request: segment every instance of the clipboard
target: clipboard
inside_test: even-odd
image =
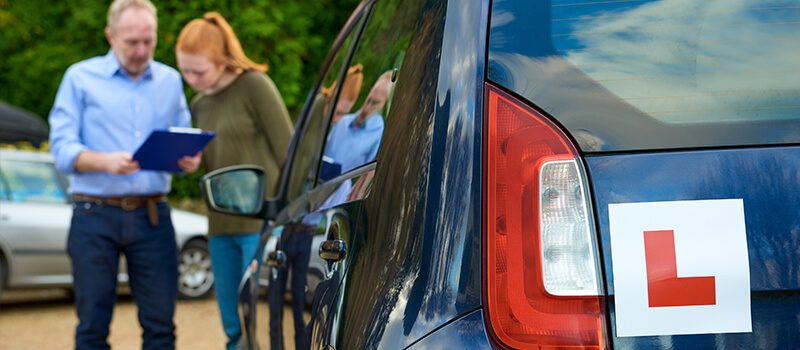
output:
[[[216,134],[212,131],[202,131],[201,129],[172,127],[167,130],[154,130],[147,139],[133,155],[133,159],[139,162],[140,168],[144,170],[155,170],[166,171],[174,173],[180,173],[184,172],[177,166],[177,161],[184,156],[193,156],[203,149],[211,140]]]

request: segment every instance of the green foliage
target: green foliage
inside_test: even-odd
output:
[[[187,22],[209,11],[218,11],[228,20],[239,38],[246,53],[253,61],[270,65],[269,74],[278,87],[293,119],[297,117],[320,66],[339,30],[359,1],[355,0],[297,0],[293,1],[271,0],[153,0],[159,12],[158,43],[155,54],[156,60],[175,67],[174,45],[179,32]],[[107,53],[109,48],[103,32],[109,0],[74,0],[60,1],[38,0],[0,0],[0,99],[10,104],[31,111],[45,120],[53,103],[63,74],[70,65],[82,60]],[[199,196],[198,180],[200,173],[173,177],[173,196]],[[196,93],[186,86],[187,101]]]
[[[362,36],[350,65],[362,64],[365,84],[360,91],[358,101],[364,101],[369,93],[371,86],[381,74],[394,68],[400,69],[411,39],[419,7],[414,5],[414,2],[407,2],[401,7],[398,0],[384,0],[375,6]]]
[[[201,197],[201,190],[199,184],[200,179],[203,175],[202,171],[197,171],[191,174],[173,175],[172,188],[170,194],[170,198],[184,198],[188,197],[193,198],[197,198]]]

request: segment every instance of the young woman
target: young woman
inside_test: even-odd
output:
[[[202,162],[207,172],[236,164],[254,164],[263,167],[266,172],[267,195],[271,195],[279,180],[281,166],[293,131],[287,111],[279,92],[270,78],[266,75],[267,65],[254,63],[245,55],[240,43],[228,22],[219,13],[209,12],[200,19],[191,20],[182,30],[175,45],[178,66],[185,81],[199,93],[191,102],[190,109],[197,126],[201,129],[215,131],[217,135],[203,151]],[[209,212],[209,247],[215,281],[215,290],[225,332],[228,337],[227,349],[234,349],[241,335],[237,309],[238,285],[245,269],[256,250],[263,221],[230,217],[223,214]]]

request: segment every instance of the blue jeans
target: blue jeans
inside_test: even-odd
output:
[[[126,257],[131,293],[137,305],[139,322],[143,329],[143,349],[174,349],[175,340],[173,319],[177,294],[178,262],[178,251],[168,203],[158,203],[159,226],[151,226],[145,208],[126,211],[121,208],[92,202],[76,202],[67,243],[67,248],[71,260],[76,309],[79,321],[76,331],[76,349],[109,349],[107,338],[113,309],[117,296],[117,278],[120,253]]]
[[[272,350],[284,350],[282,325],[283,319],[283,312],[288,272],[291,268],[292,278],[291,285],[293,318],[295,331],[295,348],[299,350],[310,349],[310,335],[303,318],[303,311],[305,304],[305,291],[312,239],[315,231],[311,230],[296,231],[285,229],[282,234],[281,249],[286,255],[287,259],[285,267],[278,268],[277,277],[270,281],[268,292],[268,301],[270,313],[270,341]]]
[[[241,327],[237,307],[239,294],[238,289],[245,270],[249,265],[257,249],[259,241],[259,233],[249,233],[247,234],[236,234],[214,235],[209,237],[209,249],[212,265],[212,271],[215,277],[214,285],[216,297],[220,311],[224,330],[228,338],[226,349],[234,350],[241,335]]]

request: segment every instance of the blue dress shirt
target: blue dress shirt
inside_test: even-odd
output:
[[[72,65],[65,73],[49,116],[50,129],[50,147],[58,171],[71,174],[69,192],[100,196],[144,195],[170,192],[171,175],[167,172],[143,170],[127,175],[114,175],[103,172],[76,173],[74,166],[77,155],[84,150],[103,152],[125,151],[133,154],[154,130],[165,130],[172,126],[191,127],[191,119],[184,93],[180,74],[174,69],[158,62],[151,61],[147,69],[134,81],[121,66],[111,50],[107,55],[91,58]]]
[[[341,165],[341,174],[375,160],[381,141],[384,128],[384,122],[382,116],[376,113],[369,117],[361,128],[356,129],[355,122],[358,112],[343,116],[339,122],[333,126],[327,140],[324,155],[333,159],[333,162]]]

